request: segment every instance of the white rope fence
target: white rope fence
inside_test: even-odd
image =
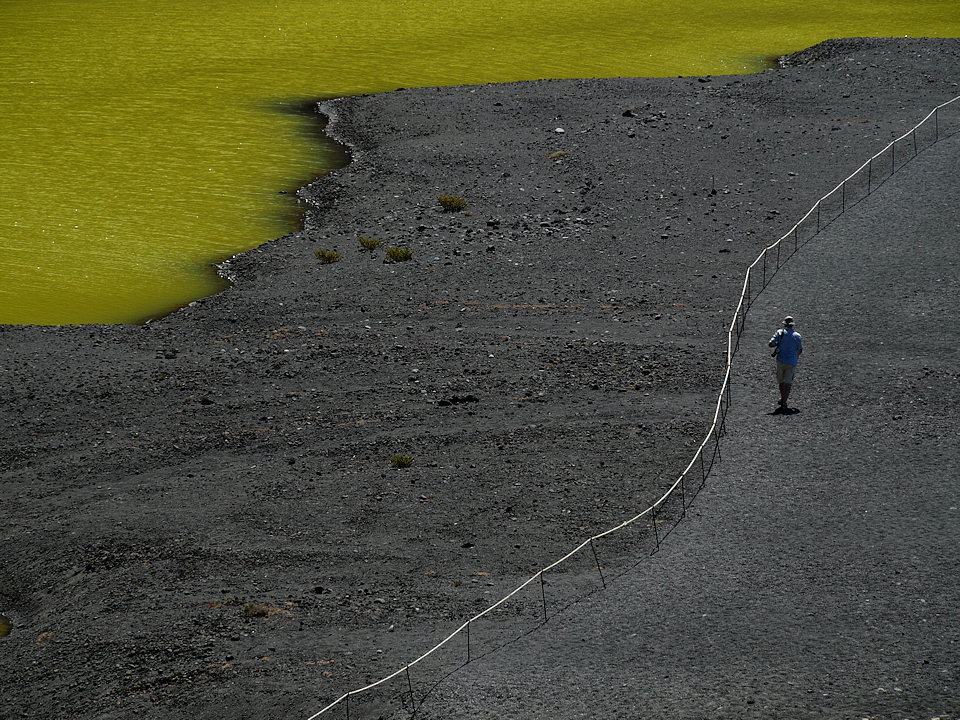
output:
[[[379,716],[404,710],[415,716],[418,706],[410,671],[434,658],[456,638],[463,636],[467,650],[460,662],[453,661],[430,682],[420,700],[446,676],[481,656],[472,650],[477,643],[471,641],[471,627],[498,612],[517,612],[517,607],[508,605],[525,591],[536,591],[537,616],[545,622],[550,618],[545,573],[563,572],[566,565],[588,547],[593,560],[586,560],[598,574],[602,587],[607,585],[597,551],[597,542],[628,529],[638,532],[627,545],[634,554],[642,542],[650,543],[652,552],[657,552],[662,541],[681,519],[706,480],[715,460],[720,458],[720,439],[725,430],[725,418],[731,402],[731,370],[747,315],[753,302],[790,257],[844,212],[870,194],[905,164],[941,139],[960,133],[960,95],[936,107],[913,128],[891,142],[825,195],[781,238],[764,249],[746,271],[740,298],[727,334],[727,352],[725,373],[709,430],[689,463],[674,483],[653,505],[616,526],[589,538],[562,557],[539,571],[497,602],[467,620],[440,642],[411,662],[376,682],[345,693],[306,720],[314,720],[341,705],[347,719],[351,719],[351,698],[355,705],[375,689],[385,689],[392,683],[386,698],[367,698]],[[354,715],[365,716],[362,708],[355,708]],[[573,602],[588,594],[589,590],[577,596]]]

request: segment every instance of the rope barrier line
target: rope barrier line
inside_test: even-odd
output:
[[[915,157],[920,153],[915,132],[933,117],[935,126],[934,139],[924,150],[943,138],[959,133],[960,128],[941,136],[939,111],[960,100],[958,96],[933,109],[910,130],[892,141],[819,199],[795,225],[774,243],[768,245],[746,269],[740,297],[727,332],[726,368],[710,427],[691,460],[676,480],[657,501],[641,512],[615,526],[588,538],[568,553],[540,570],[494,604],[467,620],[440,642],[411,662],[377,681],[345,693],[306,720],[314,720],[344,702],[348,720],[350,716],[350,697],[367,692],[405,674],[411,700],[416,708],[409,670],[434,654],[463,632],[467,632],[467,662],[470,662],[469,632],[471,624],[489,614],[539,580],[543,606],[544,622],[548,619],[544,573],[558,567],[587,547],[591,548],[601,579],[606,587],[594,542],[631,526],[649,514],[653,520],[657,550],[661,542],[655,512],[680,489],[682,496],[682,509],[684,516],[687,505],[684,480],[699,461],[704,484],[715,459],[719,457],[719,440],[724,431],[726,410],[729,405],[732,365],[751,304],[751,276],[758,264],[763,263],[762,284],[754,295],[758,297],[781,268],[780,246],[793,235],[794,243],[783,263],[799,250],[801,243],[799,237],[800,226],[816,212],[816,229],[804,244],[814,237],[848,209],[845,186],[867,168],[867,196],[896,172],[896,144],[912,135]],[[837,215],[821,223],[822,203],[839,191],[842,197],[841,209]],[[873,163],[889,150],[891,154],[891,173],[874,185]],[[775,249],[777,253],[774,269],[770,274],[766,273],[766,254]],[[716,445],[709,466],[705,468],[704,461],[707,446],[712,440]],[[848,206],[853,207],[861,197]]]

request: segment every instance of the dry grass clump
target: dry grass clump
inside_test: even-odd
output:
[[[278,607],[273,607],[261,602],[256,602],[253,601],[244,603],[241,615],[245,617],[257,618],[270,617],[276,615],[283,615],[287,617],[292,617],[292,614],[288,611]]]
[[[438,201],[445,212],[456,212],[464,209],[468,204],[466,199],[467,198],[442,194],[438,196]]]
[[[341,255],[337,251],[322,248],[317,250],[315,254],[322,264],[329,264],[341,261]]]
[[[407,468],[413,465],[414,460],[413,456],[398,454],[391,457],[391,463],[394,468]]]
[[[270,608],[266,604],[255,602],[248,602],[244,604],[242,614],[246,617],[266,617],[270,615]]]
[[[413,254],[413,250],[408,247],[389,247],[386,252],[387,259],[393,262],[402,262],[410,260]]]
[[[361,237],[358,238],[359,242],[364,249],[372,252],[383,245],[382,241],[375,238]]]

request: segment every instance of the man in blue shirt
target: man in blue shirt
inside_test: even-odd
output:
[[[777,360],[777,378],[779,386],[780,396],[779,406],[782,410],[787,411],[787,400],[789,396],[800,354],[802,354],[802,340],[800,334],[794,330],[794,318],[788,315],[783,322],[783,327],[776,332],[769,342],[767,346],[775,348],[774,355]]]

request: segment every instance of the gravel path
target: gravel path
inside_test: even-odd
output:
[[[691,514],[650,559],[528,636],[452,675],[427,701],[420,716],[431,718],[907,718],[960,718],[960,508],[956,409],[960,396],[956,357],[960,189],[954,172],[960,159],[960,138],[954,137],[921,155],[873,195],[848,212],[794,257],[754,304],[743,336],[721,464],[696,500]],[[795,315],[806,345],[792,400],[799,413],[774,415],[776,391],[765,343],[786,313]]]

